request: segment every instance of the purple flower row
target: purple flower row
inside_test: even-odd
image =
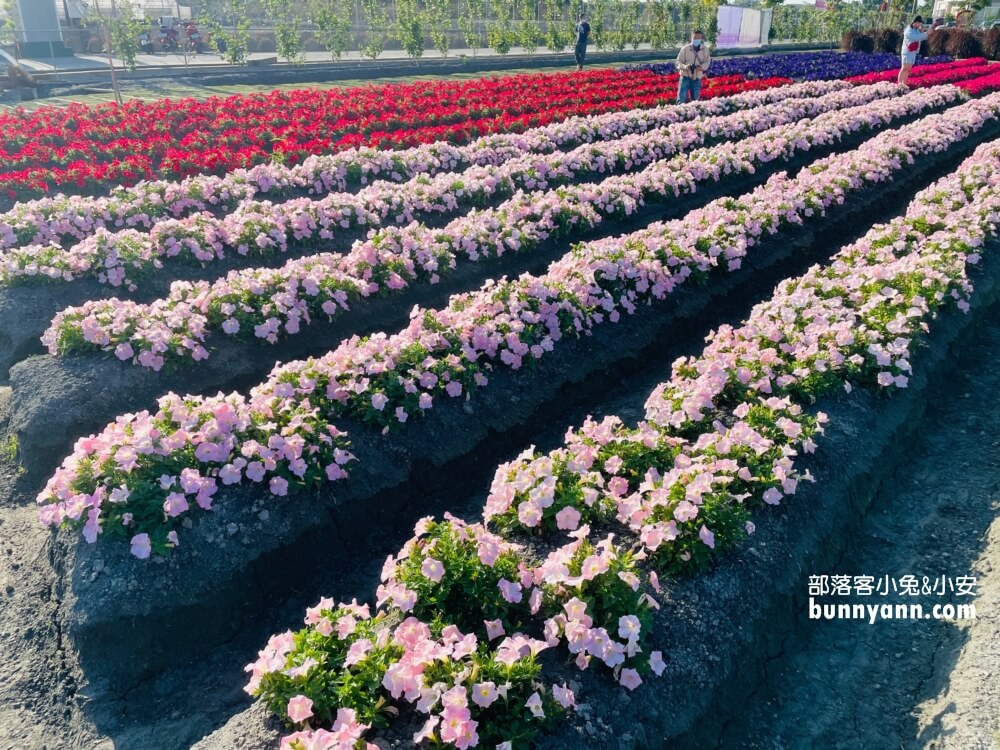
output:
[[[546,154],[590,143],[617,139],[629,134],[646,132],[672,124],[753,108],[795,97],[811,98],[845,88],[849,85],[839,81],[795,85],[680,105],[572,118],[517,134],[496,134],[483,137],[465,147],[438,142],[398,151],[387,151],[363,147],[333,154],[312,156],[294,167],[273,163],[236,170],[224,176],[197,175],[178,182],[159,180],[119,189],[106,197],[56,196],[20,203],[0,217],[0,249],[79,242],[94,235],[100,228],[111,232],[129,228],[148,230],[161,221],[209,211],[218,214],[232,212],[247,201],[278,200],[304,193],[315,196],[343,192],[381,181],[412,183],[414,177],[461,171],[473,166],[497,166],[529,154]]]
[[[631,236],[579,245],[541,275],[487,283],[480,291],[456,296],[441,310],[415,310],[409,326],[399,333],[350,339],[324,357],[280,365],[246,397],[236,394],[206,398],[170,394],[159,401],[159,412],[124,415],[99,434],[81,440],[38,497],[45,525],[82,525],[90,543],[107,530],[113,535],[130,535],[134,552],[141,557],[177,542],[174,527],[190,507],[188,497],[207,509],[220,485],[266,481],[272,494],[285,495],[290,489],[343,478],[352,457],[334,420],[349,417],[390,428],[431,409],[438,398],[459,398],[487,384],[490,371],[500,364],[516,369],[554,349],[564,337],[584,335],[604,321],[616,322],[642,305],[667,296],[679,285],[716,267],[734,271],[757,238],[791,223],[803,223],[852,191],[886,181],[918,157],[948,148],[999,115],[1000,94],[973,101],[871,139],[855,151],[822,160],[792,179],[782,174],[741,199],[722,199],[678,222],[655,225]]]
[[[817,52],[721,58],[713,60],[710,72],[712,76],[742,75],[748,78],[762,79],[776,76],[805,81],[836,79],[899,68],[899,54],[879,53],[841,52]],[[628,66],[624,69],[650,71],[665,75],[677,73],[674,63],[653,63]],[[941,63],[951,61],[950,56],[920,57],[916,65]]]
[[[314,320],[333,317],[363,299],[384,290],[398,290],[417,282],[434,283],[464,257],[473,261],[514,251],[528,252],[550,237],[588,230],[607,219],[629,214],[645,202],[695,192],[699,183],[718,181],[733,173],[748,172],[777,158],[789,158],[816,145],[825,145],[864,128],[961,99],[960,93],[953,86],[921,90],[896,98],[880,99],[897,90],[888,83],[886,88],[874,87],[855,98],[839,91],[813,101],[793,100],[774,107],[776,111],[743,127],[753,133],[756,123],[783,123],[744,140],[694,151],[687,156],[658,161],[635,175],[611,177],[595,185],[572,186],[540,193],[520,194],[497,208],[468,214],[439,230],[417,224],[378,231],[345,255],[321,254],[290,262],[280,269],[256,268],[234,272],[212,283],[175,283],[169,296],[145,305],[120,299],[94,300],[59,312],[41,339],[54,355],[105,349],[155,371],[168,361],[187,362],[207,359],[206,336],[214,332],[277,341],[280,336],[297,334]],[[738,132],[733,122],[718,126]]]

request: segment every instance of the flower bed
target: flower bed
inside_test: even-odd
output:
[[[275,154],[291,164],[312,154],[370,145],[382,148],[399,148],[441,140],[464,144],[488,133],[519,131],[579,115],[657,106],[674,100],[677,82],[648,74],[601,70],[582,73],[515,76],[459,82],[438,81],[327,91],[305,90],[204,100],[141,102],[93,107],[81,105],[14,113],[0,117],[0,135],[5,147],[0,153],[0,191],[15,199],[41,195],[53,189],[84,193],[158,177],[185,177],[193,174],[220,173],[270,160]],[[730,76],[707,85],[705,97],[726,96],[762,86]]]
[[[979,57],[933,64],[925,64],[914,68],[909,80],[915,82],[927,76],[942,73],[955,73],[959,75],[966,69],[979,69],[988,63],[985,58]],[[880,82],[891,82],[896,80],[898,72],[898,65],[896,70],[891,69],[845,78],[846,82],[856,85],[868,85]]]
[[[854,194],[845,206],[833,206],[829,217],[812,216],[801,229],[797,225],[770,237],[748,254],[741,274],[717,274],[708,286],[680,284],[663,303],[640,306],[624,326],[596,325],[592,336],[564,338],[554,350],[521,370],[498,366],[490,375],[490,386],[469,391],[466,398],[446,398],[435,405],[433,419],[410,419],[402,430],[386,435],[346,419],[338,426],[350,432],[351,452],[359,458],[349,464],[350,480],[310,495],[282,498],[253,482],[221,488],[211,514],[193,513],[179,525],[180,546],[154,565],[130,556],[128,544],[86,544],[75,535],[57,534],[51,556],[63,579],[62,628],[82,654],[100,658],[102,674],[112,684],[124,687],[173,663],[179,647],[192,657],[234,636],[242,621],[267,607],[271,598],[287,594],[287,579],[315,566],[345,570],[364,555],[367,530],[392,526],[428,499],[417,490],[462,456],[464,471],[475,471],[471,450],[507,453],[516,447],[520,428],[539,429],[561,413],[567,392],[578,398],[597,397],[630,367],[631,358],[642,351],[644,361],[655,352],[687,353],[698,346],[701,332],[721,318],[739,317],[761,289],[835,250],[858,225],[904,201],[928,176],[951,170],[977,140],[998,130],[995,124],[946,152],[931,152],[900,170],[898,180]],[[123,627],[129,628],[130,649],[116,649]],[[189,642],[192,627],[200,633],[198,644]],[[39,379],[39,391],[51,388],[49,381]]]
[[[825,265],[783,283],[741,328],[722,327],[700,356],[677,361],[672,379],[655,390],[647,403],[647,420],[633,430],[612,417],[568,433],[566,446],[543,456],[531,451],[499,468],[483,515],[501,534],[448,517],[444,522],[422,519],[409,543],[384,566],[376,611],[326,600],[307,612],[304,631],[275,636],[251,666],[248,688],[297,731],[282,740],[283,747],[300,750],[321,736],[333,710],[366,711],[368,721],[393,716],[397,706],[429,717],[413,742],[428,740],[457,747],[478,746],[479,734],[508,741],[511,722],[537,732],[546,687],[538,670],[504,677],[517,692],[512,700],[506,692],[498,714],[482,712],[497,700],[494,681],[481,682],[476,669],[464,669],[452,643],[480,648],[479,659],[532,660],[542,649],[565,646],[582,670],[595,658],[612,668],[620,685],[634,691],[648,675],[665,671],[662,651],[642,649],[661,584],[658,573],[697,569],[754,531],[749,510],[778,503],[811,475],[797,472],[794,457],[811,452],[826,416],[802,408],[840,387],[906,388],[911,358],[933,319],[949,306],[967,307],[972,288],[967,271],[980,262],[980,247],[995,236],[1000,193],[991,183],[1000,141],[980,149],[959,171],[918,196],[905,217],[878,227]],[[624,537],[618,546],[610,535],[593,547],[589,522],[608,524]],[[450,603],[447,593],[485,579],[499,582]],[[514,544],[517,528],[543,531],[527,550]],[[554,700],[569,709],[574,702],[563,686],[550,683]],[[359,686],[351,693],[330,691],[331,678]],[[429,622],[450,632],[447,644],[435,643]],[[374,643],[396,643],[396,653],[373,652]],[[547,555],[539,550],[557,545],[566,533],[571,541]],[[527,601],[534,623],[517,606]],[[328,661],[318,657],[330,653],[347,655]],[[488,643],[515,630],[494,648]]]
[[[318,195],[355,190],[378,179],[400,182],[444,172],[459,172],[471,166],[497,166],[528,153],[549,153],[683,122],[757,107],[791,98],[809,98],[844,89],[848,84],[834,81],[778,86],[783,79],[770,79],[768,88],[717,98],[676,105],[576,117],[519,133],[498,133],[480,138],[463,147],[440,141],[395,151],[358,147],[326,155],[312,155],[296,166],[271,161],[250,169],[238,169],[221,176],[197,175],[178,182],[166,180],[143,182],[133,187],[119,188],[106,197],[56,196],[20,203],[0,217],[0,250],[27,245],[58,244],[83,240],[102,228],[112,231],[129,227],[151,228],[158,221],[206,211],[223,214],[252,199],[278,201],[302,194]]]
[[[749,79],[766,78],[777,75],[798,80],[817,80],[845,78],[899,68],[899,55],[887,53],[833,52],[813,52],[792,54],[721,58],[713,60],[710,73],[715,76],[742,75]],[[642,72],[651,72],[662,75],[676,75],[675,63],[655,63],[628,66],[624,69]],[[918,59],[916,67],[931,64],[936,65],[951,61],[950,55]]]
[[[980,96],[984,94],[1000,90],[1000,73],[993,73],[973,79],[961,81],[954,84],[974,96]]]
[[[954,100],[954,89],[914,94],[881,102],[879,98],[897,91],[890,83],[881,88],[864,89],[864,96],[854,97],[838,92],[814,101],[796,100],[772,106],[766,114],[753,111],[706,122],[698,135],[683,126],[688,141],[702,142],[711,134],[733,137],[772,125],[771,129],[745,140],[694,151],[683,158],[659,160],[633,177],[609,178],[598,184],[516,196],[509,204],[457,219],[439,231],[415,223],[405,228],[379,231],[345,255],[323,254],[292,262],[279,269],[247,269],[211,284],[175,285],[169,298],[144,305],[115,299],[94,301],[60,312],[42,338],[52,355],[100,350],[114,351],[117,357],[158,371],[166,361],[207,359],[206,336],[213,332],[277,341],[280,336],[296,334],[313,320],[330,319],[377,292],[403,289],[415,282],[434,283],[463,259],[475,261],[513,251],[528,252],[554,236],[577,234],[607,219],[631,213],[639,205],[696,191],[698,184],[752,171],[778,159],[789,160],[803,150],[832,142],[873,123],[880,124]],[[633,138],[632,151],[622,159],[637,166],[679,150],[670,135],[655,132]],[[531,179],[558,182],[558,177],[538,167],[535,160]],[[614,153],[593,155],[601,170]],[[475,182],[470,179],[466,191],[476,195]],[[501,181],[492,176],[482,181],[494,186]],[[95,261],[104,270],[112,261]],[[585,154],[571,158],[579,166]]]
[[[237,304],[239,325],[256,341],[278,342],[270,357],[253,354],[233,336],[203,322],[204,307],[213,297],[204,290],[177,285],[198,292],[186,301],[194,307],[176,308],[148,325],[172,326],[188,321],[187,333],[159,348],[131,352],[141,363],[156,368],[168,362],[167,371],[154,377],[105,358],[74,358],[64,361],[34,358],[12,368],[12,428],[18,436],[21,457],[38,472],[46,472],[70,445],[66,437],[97,429],[115,414],[149,407],[164,390],[203,394],[233,384],[258,382],[275,359],[286,360],[329,349],[351,334],[395,328],[414,304],[444,304],[447,293],[467,289],[489,272],[493,275],[524,270],[523,254],[540,271],[565,248],[550,238],[573,226],[563,214],[585,225],[595,220],[595,210],[586,208],[594,193],[587,187],[577,193],[562,193],[555,213],[549,205],[538,215],[538,202],[527,198],[505,214],[488,214],[490,232],[455,231],[462,243],[451,245],[444,231],[425,238],[410,230],[395,231],[347,256],[356,269],[350,275],[311,261],[295,267],[302,272],[301,281],[286,283],[281,275],[266,271],[231,276],[223,283],[253,294],[219,304]],[[663,186],[676,182],[680,196],[697,186],[701,201],[754,187],[780,166],[798,168],[832,151],[848,148],[862,141],[867,127],[936,100],[927,93],[896,101],[893,111],[860,107],[851,117],[820,117],[789,128],[779,128],[746,141],[710,149],[646,175],[643,182],[601,186],[605,201],[596,218],[613,218],[630,210],[638,187],[659,201]],[[357,300],[339,293],[348,288],[370,289],[376,282],[388,293]],[[700,202],[669,199],[669,213],[681,216]],[[41,383],[64,394],[53,404],[37,397]],[[200,359],[196,367],[180,368],[176,365],[196,361],[177,359],[189,344]],[[295,294],[296,284],[317,289],[319,298]],[[86,322],[81,330],[113,332],[122,322],[99,328]],[[124,356],[129,343],[109,345]],[[337,280],[356,280],[353,285],[334,288]],[[280,309],[288,311],[288,318],[273,319]],[[254,323],[255,308],[267,316]],[[471,222],[460,220],[455,226],[469,228]],[[197,343],[214,328],[217,335]],[[279,306],[268,313],[268,303]],[[145,309],[140,319],[154,313]],[[641,217],[630,223],[644,225]]]
[[[380,181],[355,195],[333,194],[318,200],[302,198],[275,205],[269,202],[247,201],[222,219],[203,212],[185,219],[161,221],[148,232],[128,229],[114,234],[99,228],[94,235],[65,249],[57,245],[31,245],[6,251],[2,257],[0,280],[8,284],[66,282],[89,276],[115,287],[136,288],[141,278],[168,262],[209,263],[235,256],[259,257],[330,242],[360,228],[402,224],[418,217],[444,216],[512,196],[520,191],[537,191],[563,184],[592,181],[617,172],[629,172],[712,140],[739,138],[760,130],[831,109],[839,109],[895,95],[897,91],[889,84],[829,95],[819,105],[803,99],[707,119],[694,126],[685,122],[549,155],[526,155],[497,166],[473,167],[459,174],[443,173],[430,178],[420,176],[403,185]]]
[[[500,363],[515,370],[553,350],[564,337],[575,337],[655,299],[662,299],[687,279],[718,265],[734,271],[756,238],[821,212],[849,191],[886,181],[914,157],[944,150],[997,118],[1000,96],[991,96],[918,121],[904,130],[880,134],[856,151],[822,160],[792,180],[778,176],[744,201],[722,200],[678,223],[653,227],[626,239],[579,246],[542,276],[488,284],[478,292],[456,296],[444,311],[414,311],[410,326],[398,335],[351,339],[324,357],[281,365],[246,398],[236,394],[214,398],[165,396],[158,412],[125,415],[99,435],[81,441],[38,498],[46,525],[82,525],[90,543],[107,528],[113,536],[129,535],[138,557],[176,544],[177,518],[189,510],[188,495],[207,508],[220,483],[266,482],[274,496],[344,477],[351,456],[332,420],[347,417],[390,429],[430,410],[437,399],[456,398],[487,384],[490,371]]]

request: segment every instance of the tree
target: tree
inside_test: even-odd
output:
[[[609,36],[609,32],[606,26],[606,17],[608,10],[608,0],[594,0],[590,5],[590,22],[592,30],[592,38],[597,49],[602,51],[608,49]]]
[[[374,60],[383,50],[388,36],[389,20],[386,12],[380,0],[360,0],[363,19],[368,28],[367,38],[361,46],[361,54]]]
[[[111,43],[117,57],[122,60],[124,66],[130,72],[135,72],[137,57],[140,51],[139,38],[141,33],[148,28],[147,23],[134,15],[131,5],[124,2],[119,8],[118,15],[109,20]]]
[[[518,0],[518,8],[521,21],[520,31],[518,38],[522,47],[529,53],[534,53],[543,39],[540,27],[537,20],[537,0]]]
[[[653,49],[663,49],[673,45],[676,40],[676,31],[670,9],[663,0],[650,0],[647,7],[649,32],[648,33],[649,41]]]
[[[260,0],[262,7],[272,19],[274,23],[275,46],[277,54],[293,64],[299,65],[304,61],[303,40],[298,28],[299,23],[298,4],[295,0]]]
[[[452,19],[451,6],[451,0],[425,0],[425,14],[432,44],[443,56],[447,56],[450,48],[450,35]]]
[[[311,13],[311,19],[317,30],[315,36],[325,49],[331,53],[331,59],[340,60],[343,54],[348,50],[350,43],[351,21],[351,8],[346,0],[315,0],[314,8]]]
[[[513,9],[513,2],[508,0],[489,0],[488,7],[495,17],[492,21],[487,23],[487,43],[497,54],[504,55],[508,54],[511,48],[515,44],[517,37],[516,32],[512,29],[511,17]]]
[[[547,48],[554,52],[561,52],[572,42],[573,38],[571,31],[572,26],[570,21],[565,18],[560,0],[543,0],[543,11],[546,28],[545,38]]]
[[[234,65],[245,65],[247,61],[249,52],[249,27],[247,0],[226,0],[223,6],[226,14],[232,21],[231,27],[225,28],[216,20],[203,15],[199,20],[199,25],[207,31],[213,44],[224,60]]]
[[[464,40],[467,46],[474,51],[482,45],[482,36],[477,25],[484,15],[485,7],[485,0],[464,0],[461,5],[458,22]]]
[[[0,20],[0,45],[4,46],[13,44],[15,41],[15,37],[14,33],[15,29],[13,0],[0,0],[0,16],[2,16],[2,20]]]
[[[396,16],[395,23],[395,35],[400,44],[410,58],[418,58],[422,56],[424,50],[423,25],[424,16],[420,10],[417,0],[396,0],[395,5]]]
[[[113,53],[114,48],[112,39],[110,19],[115,15],[116,8],[113,0],[110,18],[105,17],[99,6],[95,6],[92,11],[88,11],[88,20],[92,20],[97,22],[101,31],[104,42],[104,51],[107,56],[111,86],[116,104],[122,105],[123,101],[119,85]]]

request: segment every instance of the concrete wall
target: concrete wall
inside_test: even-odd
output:
[[[18,20],[17,29],[17,40],[22,43],[43,42],[62,42],[62,38],[59,20],[54,3],[35,0],[15,0]]]

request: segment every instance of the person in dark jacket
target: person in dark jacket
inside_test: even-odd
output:
[[[591,29],[585,14],[580,14],[578,23],[576,26],[576,40],[574,52],[578,70],[583,70],[583,66],[586,54],[587,46]]]

